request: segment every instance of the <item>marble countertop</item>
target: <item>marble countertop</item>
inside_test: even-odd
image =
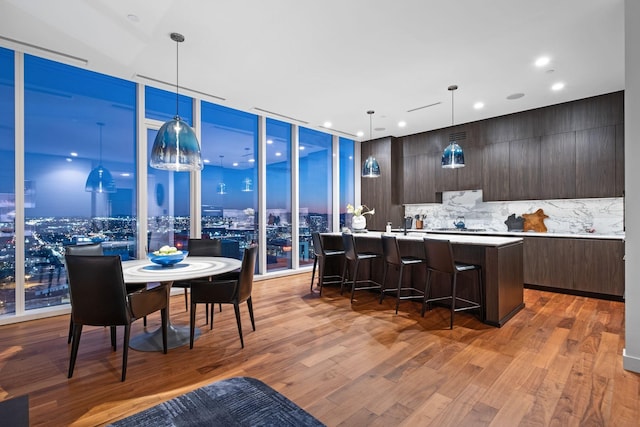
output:
[[[487,246],[501,246],[523,242],[522,237],[493,236],[485,235],[479,235],[476,233],[454,233],[446,234],[438,233],[428,234],[429,238],[448,240],[453,244],[461,244]],[[420,240],[426,237],[424,232],[420,232],[417,230],[409,231],[407,235],[402,232],[392,232],[391,234],[396,236],[399,239]],[[363,237],[378,238],[386,233],[371,231],[363,233],[353,233],[357,237],[361,236]],[[331,234],[339,235],[342,233],[326,233]]]
[[[449,230],[445,231],[441,230],[423,229],[408,229],[406,233],[441,234],[469,235],[492,236],[507,236],[530,237],[570,238],[600,239],[607,240],[625,240],[625,234],[609,234],[587,233],[576,234],[572,233],[535,232],[499,231],[491,231],[489,230],[480,232],[476,231],[461,231]],[[393,232],[400,233],[405,231],[401,229],[393,229]]]

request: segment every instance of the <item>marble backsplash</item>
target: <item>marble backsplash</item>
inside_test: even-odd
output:
[[[502,232],[507,231],[506,220],[509,215],[514,214],[520,216],[525,213],[532,213],[541,208],[548,217],[544,220],[548,233],[560,233],[583,234],[590,230],[595,234],[624,234],[624,198],[602,198],[516,201],[494,202],[483,202],[482,190],[465,191],[444,192],[442,204],[412,204],[405,207],[406,216],[424,215],[424,228],[451,228],[456,218],[463,216],[467,228],[481,228],[490,231]]]

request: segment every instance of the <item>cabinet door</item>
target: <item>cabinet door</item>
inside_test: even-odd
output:
[[[417,194],[417,186],[416,188],[417,177],[416,156],[407,156],[402,159],[403,163],[403,203],[409,204],[416,203],[421,203]]]
[[[624,241],[615,240],[574,239],[574,262],[575,268],[574,289],[577,290],[621,297],[624,296],[625,285],[624,278]]]
[[[616,193],[616,171],[615,167],[616,161],[615,126],[608,126],[592,129],[576,131],[576,198],[597,197],[613,197]]]
[[[481,147],[475,147],[467,144],[463,148],[465,160],[465,167],[457,169],[457,186],[455,190],[476,190],[482,188],[483,158],[483,151]]]
[[[528,237],[524,237],[524,242],[523,254],[524,262],[524,282],[528,284],[566,289],[573,289],[574,279],[573,246],[576,239],[562,238]]]
[[[548,199],[575,198],[576,190],[576,155],[575,132],[565,132],[565,133],[543,136],[541,140],[540,151],[540,199]]]
[[[431,153],[430,155],[434,170],[434,187],[437,192],[450,191],[457,191],[457,169],[452,169],[442,168],[441,164],[442,154],[441,152],[439,153]]]
[[[540,199],[540,138],[529,138],[524,140],[512,141],[509,144],[509,192],[511,200],[519,200]]]
[[[483,152],[483,196],[485,201],[490,201],[509,200],[509,142],[503,142],[485,146]]]

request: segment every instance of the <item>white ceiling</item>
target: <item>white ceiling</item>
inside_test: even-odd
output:
[[[303,0],[54,0],[0,0],[0,45],[76,65],[76,60],[67,61],[49,51],[79,58],[82,68],[149,84],[142,76],[168,83],[171,91],[176,80],[176,45],[168,35],[177,31],[187,38],[180,46],[179,75],[180,86],[199,92],[198,96],[225,106],[256,113],[266,110],[282,116],[266,114],[276,118],[320,130],[326,120],[331,122],[334,133],[359,140],[369,140],[369,109],[373,109],[373,137],[406,135],[448,126],[452,123],[451,94],[446,87],[456,83],[454,121],[458,124],[616,91],[624,89],[624,0]],[[548,67],[536,68],[533,61],[542,54],[552,58]],[[549,88],[555,82],[565,82],[566,88],[556,93]],[[505,98],[516,92],[525,96],[512,101]],[[472,107],[479,100],[486,105],[479,111]],[[362,138],[354,137],[359,130],[365,132]],[[431,103],[437,105],[408,112]],[[397,124],[401,120],[408,124],[402,129]]]

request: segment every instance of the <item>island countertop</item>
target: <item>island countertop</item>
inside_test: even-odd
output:
[[[399,239],[421,240],[426,237],[436,239],[448,240],[453,244],[475,245],[492,247],[496,247],[519,243],[523,241],[522,237],[508,236],[497,236],[481,235],[474,233],[453,233],[449,234],[437,233],[429,233],[413,231],[408,231],[406,235],[401,232],[384,233],[373,231],[368,231],[363,233],[353,233],[357,237],[364,237],[379,238],[383,235],[392,235]],[[338,236],[342,233],[325,233],[332,234]]]

